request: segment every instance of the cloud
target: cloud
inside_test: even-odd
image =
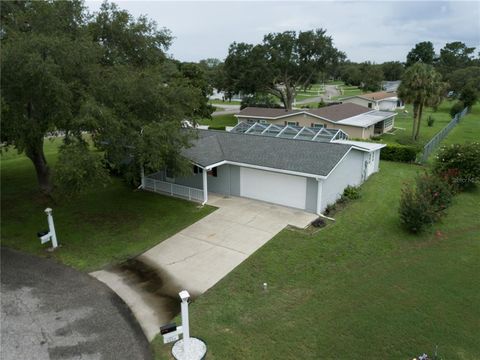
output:
[[[308,30],[316,28],[324,28],[333,39],[336,46],[347,54],[348,58],[354,61],[369,61],[379,62],[394,60],[404,61],[408,52],[418,41],[433,41],[437,51],[447,42],[462,41],[471,46],[480,47],[480,2],[474,1],[384,1],[380,2],[340,1],[300,2],[296,1],[264,2],[245,1],[203,2],[117,1],[120,7],[126,9],[135,16],[143,14],[156,21],[158,25],[170,29],[175,39],[170,51],[175,58],[185,61],[196,61],[209,57],[225,58],[230,44],[235,41],[240,42],[259,43],[266,33],[290,30]],[[100,2],[86,2],[91,10],[98,10]]]

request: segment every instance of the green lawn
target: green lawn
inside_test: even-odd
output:
[[[112,179],[112,183],[106,187],[96,189],[69,201],[59,201],[55,203],[46,199],[38,194],[34,169],[29,159],[10,151],[1,156],[1,208],[2,212],[1,225],[1,241],[2,245],[43,256],[51,256],[66,264],[85,271],[95,270],[111,263],[119,262],[146,250],[213,211],[213,207],[200,208],[193,203],[148,192],[132,190],[117,178]],[[36,235],[37,231],[49,228],[43,210],[47,207],[52,207],[57,234],[61,247],[53,253],[46,253],[47,245],[41,245]],[[48,161],[52,164],[56,161],[58,141],[52,142],[47,141],[45,150]]]
[[[191,306],[191,333],[207,341],[209,359],[407,359],[425,352],[432,354],[436,344],[443,359],[477,359],[479,354],[480,312],[480,224],[477,219],[480,208],[480,190],[457,195],[443,222],[421,236],[410,235],[400,228],[397,211],[401,185],[422,169],[418,166],[382,161],[380,173],[373,175],[362,187],[362,196],[336,215],[336,222],[312,235],[304,231],[284,230],[205,294]],[[169,348],[157,337],[153,343],[158,359],[165,358]],[[263,282],[268,282],[268,291],[261,290]]]
[[[336,100],[356,95],[359,95],[365,92],[357,86],[353,86],[341,85],[339,87],[341,91],[341,95],[332,98]]]
[[[209,103],[213,105],[240,105],[241,103],[241,101],[231,101],[213,100],[209,100]]]
[[[418,145],[422,146],[428,142],[429,140],[451,121],[450,110],[454,102],[452,101],[444,101],[435,112],[432,108],[425,108],[422,118],[419,140],[417,141]],[[382,142],[396,144],[412,144],[411,136],[413,123],[412,115],[413,117],[412,105],[406,105],[405,110],[397,110],[397,115],[395,119],[395,128],[399,128],[392,134],[384,134],[380,140]],[[467,116],[470,118],[477,116],[477,119],[480,112],[480,104],[478,104],[473,107],[472,113]],[[430,115],[436,120],[431,128],[427,124],[427,120]],[[476,134],[478,140],[478,133],[473,133],[469,131],[465,131],[463,136],[472,137],[472,140]]]
[[[215,127],[226,126],[235,126],[237,123],[237,119],[233,114],[230,114],[226,115],[221,115],[212,117],[212,119],[204,119],[198,122],[202,125],[207,125]]]
[[[449,145],[454,143],[473,142],[480,142],[480,103],[477,103],[471,110],[467,116],[465,116],[455,128],[453,128],[448,136],[442,143],[442,145]]]

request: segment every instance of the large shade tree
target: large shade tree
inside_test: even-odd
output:
[[[445,85],[442,81],[441,75],[430,65],[421,62],[417,62],[406,70],[401,83],[398,89],[398,96],[407,103],[413,104],[413,113],[412,140],[418,140],[423,112],[425,106],[438,106],[442,100],[442,97],[445,89]]]
[[[422,63],[431,65],[434,64],[435,58],[435,53],[433,43],[429,41],[425,41],[416,44],[414,48],[410,50],[411,51],[407,54],[406,63],[406,67],[409,67],[418,62],[422,62]]]
[[[345,55],[334,47],[332,38],[326,35],[326,30],[318,29],[304,32],[287,31],[282,33],[272,33],[265,36],[261,44],[234,43],[230,45],[229,52],[224,65],[225,81],[224,90],[230,93],[241,92],[245,94],[254,94],[258,92],[267,93],[272,95],[279,99],[286,109],[291,109],[295,96],[297,88],[305,88],[316,81],[319,74],[333,68],[341,61],[345,59]]]
[[[93,157],[91,169],[78,151],[89,152],[84,133],[88,132],[96,144],[105,154],[111,167],[127,166],[130,174],[137,173],[141,165],[154,168],[170,166],[174,169],[181,168],[182,160],[178,150],[187,145],[188,140],[180,129],[180,121],[202,111],[207,100],[197,83],[180,70],[179,65],[164,55],[171,41],[170,33],[143,17],[135,19],[127,12],[118,9],[115,5],[104,3],[99,12],[90,16],[81,1],[27,1],[23,2],[2,2],[1,47],[1,95],[2,107],[1,140],[29,156],[35,168],[40,189],[49,194],[53,189],[52,175],[43,150],[44,137],[53,130],[65,133],[58,171],[84,168],[74,173],[87,174],[100,168]],[[75,180],[69,175],[58,178],[68,178],[70,184]]]

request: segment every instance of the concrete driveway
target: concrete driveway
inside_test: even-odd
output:
[[[218,207],[216,211],[188,227],[139,256],[136,261],[141,263],[141,271],[132,277],[132,265],[127,270],[117,268],[100,271],[91,274],[111,287],[131,308],[149,339],[153,338],[159,331],[159,326],[168,322],[175,314],[174,304],[180,303],[177,294],[181,289],[186,289],[195,297],[203,293],[214,285],[286,226],[293,225],[302,228],[307,226],[317,216],[303,211],[238,197],[230,197],[226,198],[209,194],[209,204]],[[154,272],[154,276],[145,276],[147,271]],[[150,290],[155,287],[155,291]]]

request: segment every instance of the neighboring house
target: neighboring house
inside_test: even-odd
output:
[[[401,82],[401,80],[398,80],[394,81],[383,81],[382,84],[382,88],[383,90],[388,92],[397,91],[399,86]]]
[[[240,196],[300,209],[320,215],[329,204],[335,203],[348,185],[357,186],[363,183],[370,175],[379,170],[380,149],[386,145],[375,143],[351,142],[347,140],[339,140],[335,142],[324,142],[283,138],[207,130],[196,130],[198,136],[190,148],[184,150],[182,154],[192,162],[191,175],[173,178],[165,170],[142,178],[142,185],[144,189],[178,196],[207,203],[209,192],[232,196]]]
[[[363,106],[372,109],[386,111],[393,111],[404,108],[404,102],[397,97],[397,93],[392,91],[380,91],[382,92],[369,93],[357,95],[340,99],[344,104],[351,103]]]
[[[375,135],[379,135],[393,128],[396,113],[379,111],[371,109],[352,103],[347,103],[328,106],[316,109],[302,109],[292,110],[265,108],[248,107],[242,110],[236,115],[238,122],[272,124],[285,126],[290,125],[303,127],[335,129],[344,131],[351,138],[368,139]]]

